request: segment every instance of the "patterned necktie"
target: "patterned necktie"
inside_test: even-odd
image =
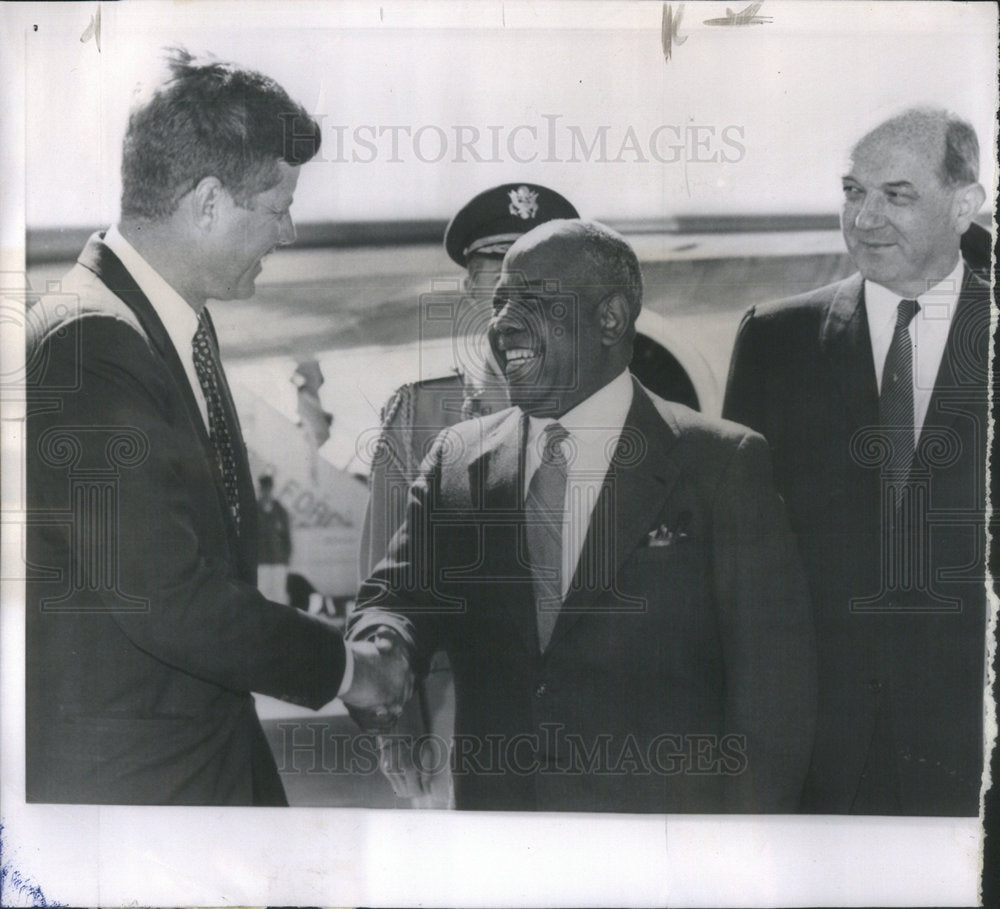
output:
[[[562,602],[562,548],[564,504],[567,481],[567,463],[561,444],[569,435],[566,429],[556,422],[545,427],[542,460],[531,479],[525,504],[526,538],[533,579],[540,650],[544,651],[550,640]]]
[[[883,370],[879,405],[880,423],[886,429],[891,452],[886,467],[886,474],[889,485],[897,490],[897,502],[901,488],[905,485],[915,452],[915,433],[912,348],[908,327],[919,308],[917,301],[904,299],[898,305],[896,325]]]
[[[235,452],[232,435],[223,400],[220,377],[221,370],[213,343],[206,311],[202,310],[198,318],[199,326],[193,338],[193,362],[207,405],[210,435],[224,481],[226,497],[238,531],[240,526],[240,509]]]

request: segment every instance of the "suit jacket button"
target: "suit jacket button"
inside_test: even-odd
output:
[[[882,684],[878,679],[873,679],[869,681],[869,688],[875,693],[879,693],[882,689]]]
[[[547,692],[547,685],[545,682],[541,682],[536,686],[534,693],[536,698],[540,698],[544,696]]]

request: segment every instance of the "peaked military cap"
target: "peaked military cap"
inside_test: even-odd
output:
[[[515,240],[535,227],[550,220],[579,218],[579,214],[571,203],[560,194],[544,186],[527,183],[508,183],[484,191],[471,200],[454,216],[446,229],[444,240],[446,250],[450,258],[465,269],[470,255],[477,254],[503,255]]]

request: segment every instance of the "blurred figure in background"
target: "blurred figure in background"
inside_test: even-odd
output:
[[[265,474],[259,477],[258,518],[258,589],[269,600],[286,604],[289,602],[287,585],[291,548],[290,520],[287,511],[273,495],[274,480],[271,475]]]
[[[974,220],[962,236],[960,246],[962,257],[968,267],[978,276],[989,284],[993,249],[994,245],[993,238],[989,230]]]

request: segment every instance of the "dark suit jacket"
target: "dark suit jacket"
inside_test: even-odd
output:
[[[546,651],[539,652],[529,564],[524,544],[522,467],[528,419],[516,407],[443,431],[422,475],[411,489],[405,525],[391,542],[389,555],[363,588],[353,633],[364,634],[380,623],[394,625],[413,641],[418,669],[438,647],[447,651],[455,674],[457,705],[453,765],[456,806],[477,809],[620,811],[624,812],[791,811],[797,807],[812,740],[815,686],[814,645],[803,579],[781,504],[772,488],[767,447],[757,434],[653,398],[635,382],[635,397],[590,527],[581,562]],[[649,535],[660,529],[669,545],[649,546]]]
[[[927,533],[918,563],[926,576],[904,589],[893,582],[888,550],[883,544],[877,387],[860,275],[786,301],[749,310],[740,329],[730,371],[724,414],[763,433],[772,448],[777,486],[785,499],[809,578],[818,641],[820,693],[816,747],[807,787],[806,808],[825,813],[976,815],[982,765],[985,628],[984,506],[987,420],[986,378],[989,337],[988,287],[967,272],[919,444],[912,478],[925,497],[926,515],[917,522]]]
[[[255,590],[255,496],[242,443],[237,448],[243,527],[238,535],[227,507],[222,478],[183,366],[152,306],[112,252],[95,236],[63,283],[61,296],[41,299],[28,313],[27,532],[27,798],[31,801],[159,804],[284,804],[284,794],[249,691],[254,690],[318,708],[336,695],[344,668],[344,645],[334,629],[293,609],[267,601]]]

